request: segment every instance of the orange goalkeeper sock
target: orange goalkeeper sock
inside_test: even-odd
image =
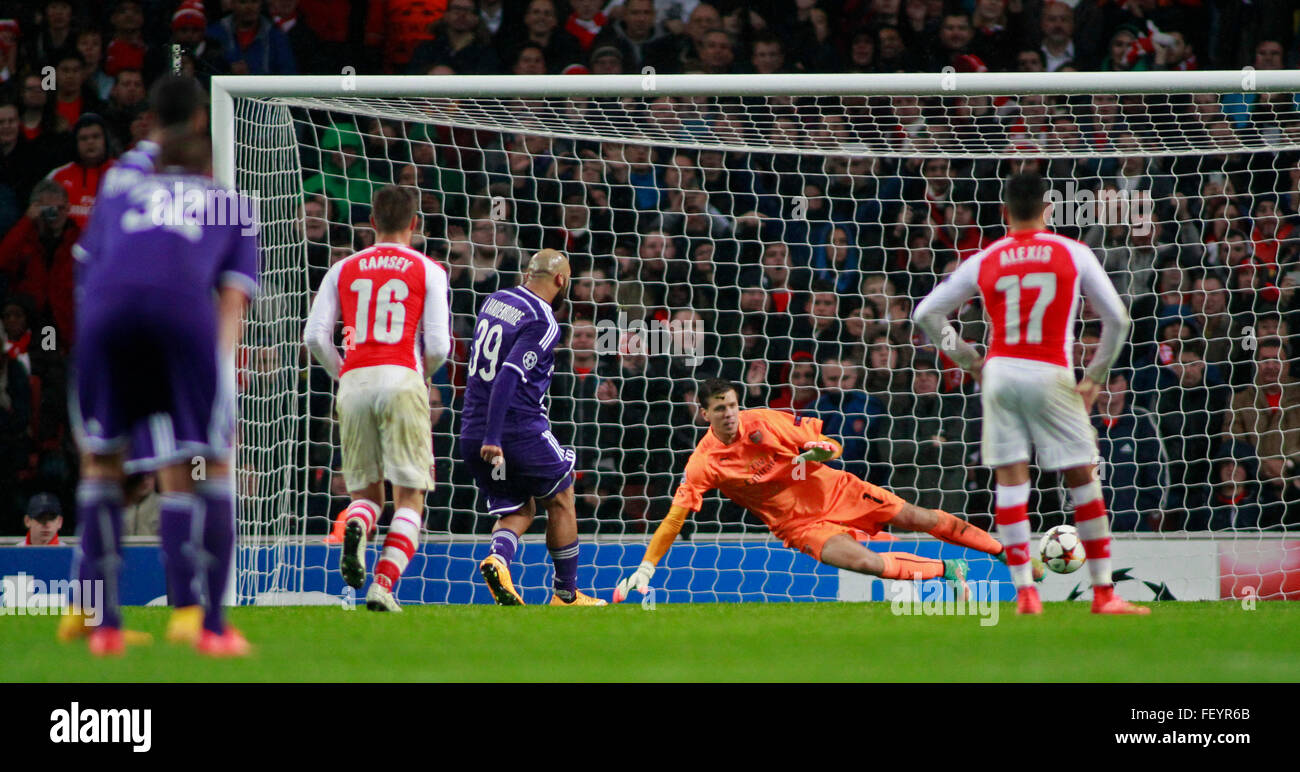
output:
[[[939,515],[939,523],[927,533],[944,542],[973,549],[992,555],[1002,552],[1002,545],[988,532],[943,510],[933,510]]]
[[[878,553],[884,564],[884,568],[880,574],[881,578],[900,580],[932,579],[944,575],[944,565],[941,560],[926,558],[909,553],[894,552]]]

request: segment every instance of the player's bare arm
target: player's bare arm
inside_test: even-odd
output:
[[[691,512],[685,507],[673,505],[654,533],[651,542],[641,563],[633,573],[621,580],[614,590],[613,597],[615,604],[624,601],[632,591],[645,593],[654,574],[658,563],[667,552],[679,534]]]

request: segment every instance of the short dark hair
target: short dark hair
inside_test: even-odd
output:
[[[1282,321],[1282,317],[1281,313],[1275,310],[1270,311],[1263,311],[1256,314],[1254,318],[1255,326],[1258,327],[1263,321],[1272,321],[1277,323],[1280,325]]]
[[[758,45],[763,44],[767,45],[776,44],[784,53],[785,47],[780,38],[775,34],[768,30],[764,30],[755,34],[751,41],[751,50]]]
[[[1019,221],[1032,220],[1041,213],[1045,205],[1046,186],[1041,175],[1033,172],[1022,172],[1011,176],[1005,183],[1003,191],[1003,201],[1011,218]]]
[[[68,60],[75,60],[83,66],[86,64],[84,56],[74,47],[61,50],[55,60],[56,65]]]
[[[721,378],[708,378],[701,382],[696,392],[698,401],[701,407],[707,409],[709,402],[713,397],[722,396],[728,391],[735,392],[738,399],[742,392],[736,384],[729,380]]]
[[[1046,66],[1046,62],[1043,53],[1037,49],[1030,48],[1026,48],[1017,51],[1016,56],[1017,61],[1022,54],[1029,53],[1034,55],[1039,59],[1040,63]]]
[[[1206,344],[1205,339],[1195,338],[1180,341],[1178,355],[1189,354],[1193,355],[1200,359],[1204,359],[1206,351]]]
[[[1217,282],[1221,288],[1228,285],[1222,274],[1214,270],[1206,270],[1200,275],[1195,277],[1192,281],[1201,281],[1202,283],[1212,281]]]
[[[36,183],[33,187],[29,199],[30,203],[34,204],[42,198],[49,196],[61,198],[64,202],[68,201],[67,189],[63,187],[60,183],[48,178],[44,178]]]
[[[376,229],[382,233],[393,233],[405,230],[416,213],[417,202],[408,188],[395,185],[388,185],[378,190],[374,195],[372,201],[372,216]]]
[[[157,116],[159,125],[164,128],[186,124],[192,120],[197,111],[204,106],[204,97],[196,79],[181,76],[168,75],[158,79],[150,89],[149,104]]]
[[[1256,350],[1261,351],[1266,348],[1276,348],[1284,351],[1285,347],[1280,336],[1273,335],[1263,337],[1258,340]]]

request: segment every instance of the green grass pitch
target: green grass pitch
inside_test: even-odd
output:
[[[1150,617],[1093,617],[1086,603],[1049,603],[1040,618],[1016,618],[1013,604],[1000,604],[997,625],[981,626],[976,616],[894,616],[889,603],[661,604],[652,612],[632,603],[603,609],[503,608],[488,606],[410,606],[400,616],[327,608],[234,608],[230,618],[258,648],[249,659],[215,661],[161,641],[167,609],[128,608],[128,626],[155,634],[153,646],[131,649],[122,660],[95,660],[81,643],[61,645],[53,641],[57,617],[0,617],[5,656],[0,659],[0,682],[60,681],[237,682],[452,682],[464,681],[635,682],[1053,681],[1112,682],[1299,681],[1300,667],[1294,644],[1300,637],[1300,603],[1261,602],[1251,611],[1234,602],[1157,602]]]

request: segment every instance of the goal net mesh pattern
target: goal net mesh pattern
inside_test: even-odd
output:
[[[553,432],[577,457],[576,497],[581,539],[631,570],[667,508],[690,452],[704,431],[694,403],[696,380],[716,375],[744,385],[743,407],[770,406],[818,416],[846,448],[841,466],[921,506],[942,508],[992,530],[992,480],[981,462],[979,388],[908,320],[913,306],[958,263],[1002,235],[1001,183],[1017,170],[1038,169],[1051,183],[1053,229],[1091,245],[1131,311],[1133,330],[1094,421],[1101,439],[1100,470],[1115,533],[1156,536],[1163,560],[1205,560],[1207,538],[1232,539],[1243,566],[1300,527],[1290,458],[1300,453],[1295,386],[1284,385],[1278,405],[1270,383],[1287,383],[1297,272],[1296,213],[1300,203],[1300,106],[1292,94],[1185,93],[768,97],[367,98],[354,92],[315,98],[235,98],[236,183],[259,197],[264,291],[252,308],[241,357],[241,600],[311,585],[337,566],[337,553],[315,552],[345,505],[331,382],[299,343],[309,301],[331,263],[372,242],[367,205],[376,186],[395,183],[419,188],[422,220],[415,246],[449,269],[454,353],[431,394],[438,487],[427,499],[425,550],[407,569],[402,596],[433,603],[482,598],[476,567],[493,522],[459,458],[456,436],[474,315],[488,293],[517,284],[528,255],[546,245],[566,251],[573,265],[573,290],[556,312],[564,328],[549,402]],[[655,579],[689,599],[812,598],[834,572],[795,576],[795,554],[773,543],[730,563],[722,548],[739,537],[767,535],[759,520],[714,496],[686,527],[694,567],[668,568]],[[1036,532],[1070,519],[1069,503],[1057,475],[1035,471],[1030,511]],[[526,601],[546,600],[550,571],[538,520],[520,557]],[[1084,303],[1076,330],[1076,367],[1096,346],[1097,315]],[[618,573],[584,551],[583,587],[609,591]],[[954,319],[964,339],[983,344],[987,319],[972,301]]]

